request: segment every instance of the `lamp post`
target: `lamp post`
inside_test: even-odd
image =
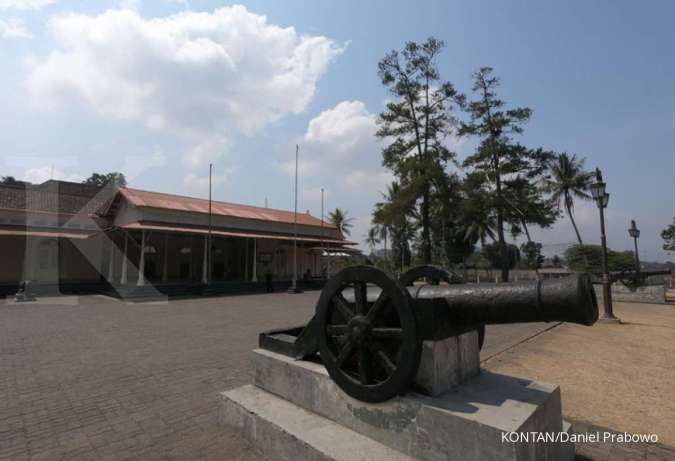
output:
[[[596,182],[590,185],[592,197],[596,202],[599,210],[600,218],[601,235],[602,257],[602,280],[603,290],[604,312],[600,320],[615,322],[620,322],[620,320],[614,316],[611,293],[611,285],[608,270],[606,238],[604,216],[604,209],[608,206],[609,195],[606,191],[606,185],[603,181],[602,174],[598,167],[596,169]]]
[[[640,234],[640,230],[637,228],[635,220],[631,220],[631,226],[628,230],[629,235],[633,238],[634,242],[635,253],[635,257],[636,273],[639,274],[641,270],[640,262],[639,258],[638,249],[637,239],[639,238]]]

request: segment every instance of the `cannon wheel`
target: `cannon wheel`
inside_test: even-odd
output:
[[[408,270],[399,279],[402,285],[407,286],[411,286],[417,280],[421,278],[426,278],[429,284],[436,285],[443,281],[449,284],[464,283],[464,279],[455,273],[440,267],[431,265],[421,265]],[[485,338],[485,325],[481,325],[476,328],[478,335],[479,349],[482,349]]]
[[[417,332],[414,313],[411,307],[410,296],[401,284],[385,272],[369,266],[357,266],[344,269],[329,280],[322,292],[318,303],[316,316],[321,358],[330,376],[345,393],[359,400],[369,402],[380,402],[388,400],[406,391],[410,386],[419,366],[421,350],[421,341]],[[374,285],[382,290],[376,300],[367,301],[369,284],[374,292]],[[354,290],[353,302],[348,302],[342,292],[346,290]]]
[[[452,272],[440,267],[431,265],[422,265],[410,269],[400,276],[399,280],[403,286],[411,286],[417,280],[421,278],[426,278],[429,284],[436,285],[443,281],[449,284],[463,283],[463,278],[453,272]]]

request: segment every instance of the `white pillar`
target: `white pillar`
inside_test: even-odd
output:
[[[248,238],[244,237],[245,245],[245,264],[244,281],[248,281],[249,260],[248,259],[249,255],[248,246]]]
[[[115,247],[114,243],[111,238],[110,240],[109,238],[110,246],[109,264],[108,269],[108,281],[113,284],[114,272],[114,265],[115,251]]]
[[[163,268],[162,281],[167,283],[168,279],[168,240],[169,234],[165,232],[164,245],[164,249]]]
[[[208,235],[205,235],[204,240],[204,251],[203,258],[202,279],[202,283],[207,284],[208,282],[207,272],[208,266],[207,267],[208,251]]]
[[[257,239],[253,238],[253,264],[252,269],[253,271],[252,275],[252,279],[253,283],[258,281],[257,276]]]
[[[145,230],[142,230],[141,240],[140,257],[138,272],[137,286],[141,286],[145,285],[144,271],[145,261]]]
[[[123,285],[127,285],[127,275],[128,243],[128,235],[126,231],[124,233],[124,248],[123,252],[122,263],[120,283]]]

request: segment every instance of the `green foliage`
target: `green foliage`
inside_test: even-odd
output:
[[[401,51],[390,51],[378,64],[378,74],[383,84],[395,98],[386,105],[386,109],[379,115],[377,136],[389,142],[383,150],[383,164],[396,175],[401,193],[392,199],[403,202],[398,206],[408,209],[411,205],[418,209],[408,215],[422,229],[421,246],[424,262],[430,263],[432,259],[431,218],[432,196],[435,192],[436,181],[445,174],[445,167],[456,155],[447,148],[445,140],[451,133],[455,121],[451,115],[452,103],[463,101],[462,96],[458,94],[451,83],[441,79],[436,61],[444,46],[443,42],[432,37],[423,43],[408,42]]]
[[[410,218],[414,213],[414,199],[406,194],[407,190],[402,190],[397,182],[394,182],[388,186],[387,192],[383,194],[383,201],[376,203],[373,215],[373,223],[382,228],[387,228],[387,235],[391,241],[391,259],[394,267],[406,266],[410,264],[411,258],[410,243],[415,236],[415,228]]]
[[[353,224],[354,219],[347,216],[347,211],[340,208],[336,208],[336,209],[328,214],[328,221],[336,227],[343,235],[348,236],[350,235]]]
[[[602,247],[598,245],[575,245],[568,248],[564,254],[565,264],[572,270],[577,271],[602,272]],[[635,264],[634,253],[631,251],[618,252],[608,249],[608,270],[612,272],[635,269]],[[586,260],[588,263],[588,268],[586,265]]]
[[[371,253],[372,253],[376,245],[380,242],[379,237],[380,232],[377,226],[372,226],[368,231],[365,237],[365,243],[369,246]]]
[[[504,233],[505,226],[509,225],[512,234],[517,235],[523,231],[528,233],[527,224],[532,223],[542,227],[550,226],[557,218],[557,212],[543,196],[543,191],[539,185],[545,174],[548,163],[553,156],[551,152],[540,149],[529,149],[513,141],[512,136],[523,133],[523,125],[531,118],[532,110],[523,106],[505,110],[505,102],[497,97],[496,90],[499,85],[499,79],[493,75],[493,68],[483,67],[473,74],[475,99],[463,105],[470,117],[470,121],[461,123],[459,134],[477,137],[479,142],[473,154],[464,159],[463,166],[470,170],[469,180],[483,197],[473,199],[481,205],[473,207],[476,211],[481,210],[482,220],[494,222],[491,228],[496,234],[503,281],[508,281],[508,272],[515,262],[513,258],[513,251],[508,249]]]
[[[127,183],[124,174],[119,172],[113,172],[102,174],[94,172],[91,176],[82,182],[84,184],[95,185],[101,187],[108,186],[106,185],[115,186],[126,186]]]
[[[520,252],[517,246],[512,244],[507,244],[507,258],[505,262],[502,258],[502,251],[497,242],[485,245],[481,247],[481,253],[490,263],[493,268],[501,268],[506,267],[510,270],[514,268],[520,259]]]
[[[673,218],[673,223],[671,224],[661,232],[661,236],[664,241],[663,249],[667,251],[675,251],[675,218]]]
[[[17,180],[12,176],[4,176],[0,178],[0,184],[9,185],[17,185],[26,184],[24,183],[26,182]]]
[[[542,248],[542,244],[535,242],[527,242],[522,244],[520,248],[523,256],[523,261],[528,269],[538,269],[542,267],[544,260],[544,258],[541,252]]]
[[[562,262],[561,258],[557,255],[554,255],[551,260],[551,263],[554,268],[557,268],[562,267]]]
[[[565,153],[561,153],[554,158],[549,164],[549,178],[546,179],[544,189],[551,194],[551,203],[555,203],[556,207],[560,209],[562,203],[571,221],[579,244],[583,244],[582,239],[573,217],[574,199],[590,200],[591,196],[587,193],[593,177],[593,173],[584,170],[585,159]]]

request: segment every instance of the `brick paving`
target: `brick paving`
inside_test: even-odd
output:
[[[319,292],[309,292],[299,295],[278,294],[178,300],[163,304],[128,304],[102,297],[82,297],[76,305],[40,304],[0,304],[0,459],[110,459],[204,459],[251,460],[259,458],[246,441],[218,424],[218,393],[249,382],[249,351],[256,346],[257,334],[261,330],[303,323],[310,317]],[[579,459],[675,459],[674,452],[654,446],[641,450],[634,447],[593,445],[578,447]],[[526,325],[520,330],[495,328],[487,334],[506,342],[519,340],[532,327]],[[493,340],[492,351],[500,348]]]
[[[151,459],[164,458],[187,459],[257,459],[249,444],[217,424],[217,404],[219,392],[248,382],[248,353],[256,344],[258,330],[304,322],[310,315],[316,293],[297,295],[259,295],[174,301],[167,304],[127,304],[98,297],[80,298],[80,304],[67,306],[29,304],[0,306],[0,459]]]

